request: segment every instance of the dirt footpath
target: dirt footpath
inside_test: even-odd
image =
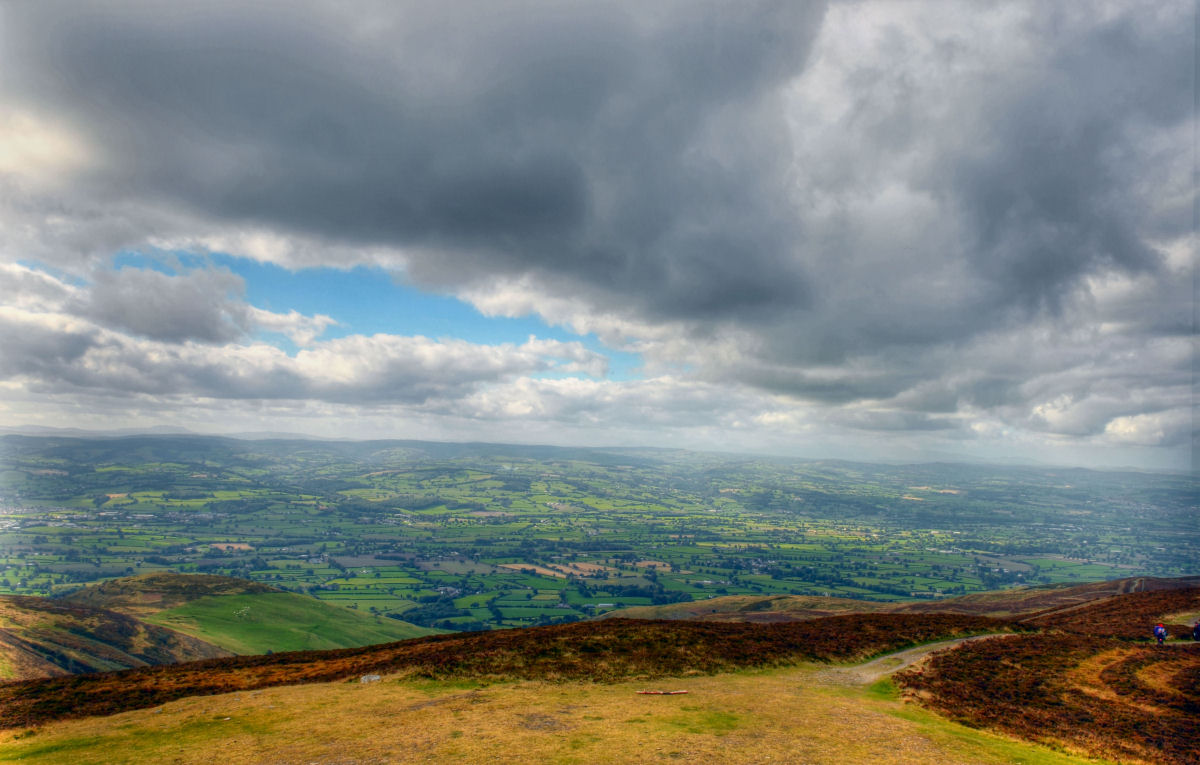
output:
[[[815,683],[827,685],[860,686],[868,685],[886,676],[910,666],[935,652],[955,647],[961,644],[979,640],[1005,637],[999,634],[990,634],[936,642],[915,647],[880,657],[863,664],[849,667],[838,667],[821,670],[812,678]]]

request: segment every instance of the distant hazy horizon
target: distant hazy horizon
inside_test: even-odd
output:
[[[199,432],[183,428],[168,426],[140,429],[90,430],[44,426],[12,427],[0,426],[0,437],[11,435],[89,439],[116,439],[146,437],[184,437],[226,439],[253,441],[303,441],[343,443],[398,442],[452,446],[468,446],[475,445],[523,448],[578,449],[599,451],[646,451],[681,452],[727,458],[753,458],[789,460],[804,462],[841,462],[886,466],[934,464],[957,464],[980,467],[1080,470],[1104,472],[1145,472],[1191,475],[1190,468],[1142,467],[1135,465],[1089,465],[1014,459],[976,459],[952,453],[924,453],[906,459],[901,457],[870,457],[859,454],[808,453],[796,452],[789,453],[758,450],[725,450],[709,448],[622,443],[553,443],[537,441],[475,439],[471,440],[423,439],[400,437],[358,438],[314,435],[294,432],[260,431]]]

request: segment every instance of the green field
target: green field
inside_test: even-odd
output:
[[[145,621],[186,633],[238,654],[259,654],[271,651],[316,650],[384,643],[415,637],[429,633],[391,619],[357,614],[326,603],[292,593],[281,592],[203,597],[181,606],[144,617]]]

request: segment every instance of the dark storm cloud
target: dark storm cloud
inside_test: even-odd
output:
[[[1189,61],[1193,55],[1193,34],[1182,25],[1146,24],[1134,10],[1084,29],[1072,29],[1055,9],[1034,20],[1034,36],[1047,53],[1041,70],[1028,72],[1017,88],[984,108],[974,151],[947,154],[941,164],[950,189],[975,232],[970,262],[1002,300],[1058,309],[1064,293],[1075,290],[1080,275],[1108,267],[1130,272],[1157,271],[1163,258],[1145,242],[1145,236],[1168,232],[1148,230],[1146,190],[1138,185],[1146,170],[1135,142],[1191,116]],[[1171,223],[1178,234],[1182,219]]]
[[[335,3],[7,4],[0,13],[0,97],[78,136],[93,155],[59,188],[29,190],[0,176],[0,203],[18,223],[0,234],[79,250],[137,248],[160,241],[235,241],[248,231],[278,238],[278,260],[294,266],[374,263],[400,268],[415,283],[465,295],[498,316],[540,311],[553,321],[632,343],[650,361],[686,370],[691,379],[845,409],[825,419],[856,429],[941,430],[978,415],[1020,429],[1086,437],[1115,431],[1131,443],[1177,442],[1186,400],[1191,294],[1178,244],[1190,229],[1194,187],[1184,157],[1192,135],[1193,6],[1181,1],[1136,3],[568,3]],[[156,275],[119,273],[79,311],[102,324],[160,340],[227,341],[251,323],[229,298],[231,284],[172,281],[180,322],[134,298]],[[255,395],[222,365],[210,376],[188,361],[205,390]],[[279,373],[285,395],[331,396]],[[380,396],[371,383],[337,389],[338,401]]]
[[[789,171],[778,159],[788,142],[775,88],[801,69],[824,10],[820,4],[776,2],[732,5],[660,4],[635,15],[634,6],[538,3],[358,6],[361,20],[325,4],[308,9],[207,4],[146,8],[121,4],[73,8],[35,4],[6,8],[5,63],[19,99],[69,117],[109,158],[90,181],[126,198],[165,201],[218,220],[277,227],[345,242],[394,246],[431,253],[408,264],[416,279],[445,284],[476,276],[534,271],[586,286],[600,297],[619,295],[646,315],[762,313],[803,300],[806,284],[787,254],[795,234],[787,210]]]
[[[956,429],[961,425],[953,419],[932,417],[917,412],[861,410],[835,414],[836,421],[842,425],[862,430],[883,431],[935,431]]]
[[[1191,36],[1185,25],[1133,8],[1097,23],[1082,23],[1068,6],[1039,6],[1019,30],[1035,53],[1020,62],[982,60],[996,68],[930,84],[905,64],[921,50],[902,32],[842,75],[857,102],[834,131],[861,155],[828,173],[802,160],[793,167],[785,85],[802,74],[825,10],[819,3],[564,5],[550,3],[363,5],[353,15],[321,3],[285,15],[277,6],[109,4],[63,10],[54,2],[5,9],[8,86],[20,99],[68,116],[108,157],[90,180],[129,200],[165,200],[213,220],[307,233],[333,241],[404,247],[413,278],[450,287],[498,276],[532,275],[549,288],[652,320],[732,321],[764,328],[770,352],[805,364],[901,344],[922,345],[970,335],[1018,312],[1057,311],[1086,274],[1105,269],[1153,272],[1161,263],[1140,229],[1148,215],[1137,143],[1148,132],[1186,119]],[[878,232],[880,212],[854,202],[884,180],[934,197],[941,231]],[[895,283],[933,278],[947,264],[959,265],[950,294],[931,301],[890,294]],[[810,215],[795,205],[812,191],[838,200],[834,215]],[[941,42],[948,70],[973,53],[952,29]],[[891,174],[887,166],[905,153],[932,154],[913,168]],[[801,137],[828,114],[793,114]],[[838,155],[847,147],[816,140],[812,151]]]
[[[1146,240],[1186,231],[1181,217],[1151,229],[1152,211],[1166,203],[1155,184],[1169,176],[1172,159],[1150,153],[1145,146],[1187,123],[1192,105],[1187,71],[1193,56],[1192,31],[1181,22],[1186,7],[1125,7],[1113,18],[1093,22],[1075,5],[1038,4],[1023,23],[994,31],[1020,34],[1011,47],[1024,53],[968,48],[985,42],[924,14],[925,29],[909,32],[897,29],[839,73],[853,101],[834,131],[813,134],[811,158],[818,165],[823,152],[839,164],[815,171],[813,196],[837,205],[837,216],[807,216],[808,230],[824,237],[828,278],[831,297],[811,339],[799,345],[801,356],[829,357],[866,350],[967,339],[979,333],[1057,313],[1079,293],[1085,276],[1108,271],[1164,275],[1162,257]],[[904,188],[908,198],[883,200],[880,187]]]

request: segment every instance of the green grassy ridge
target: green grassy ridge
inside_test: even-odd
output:
[[[65,596],[62,600],[69,603],[107,609],[137,615],[173,607],[205,596],[225,596],[277,592],[276,588],[252,581],[230,577],[201,574],[181,574],[169,571],[158,571],[149,573],[109,580],[85,587]]]
[[[293,593],[281,592],[263,592],[248,594],[204,596],[185,604],[144,617],[145,621],[187,634],[238,654],[345,648],[397,641],[432,634],[436,631],[393,619],[364,614]]]

